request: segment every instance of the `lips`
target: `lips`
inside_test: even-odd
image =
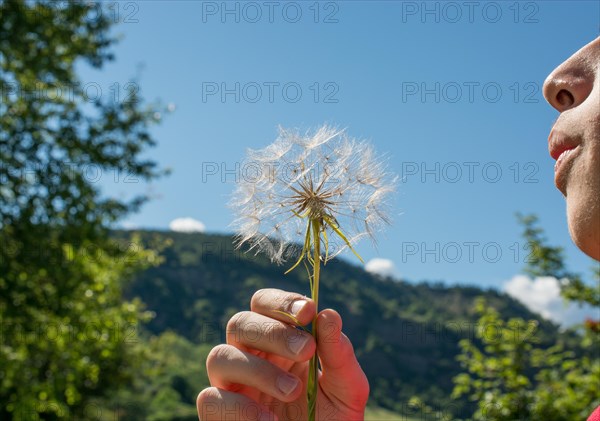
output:
[[[569,137],[558,131],[552,130],[549,137],[549,150],[550,154],[556,161],[554,169],[555,171],[555,186],[566,196],[567,194],[567,185],[568,177],[573,161],[579,153],[579,143],[574,139]]]
[[[549,153],[553,159],[558,160],[561,155],[562,154],[567,151],[575,149],[579,144],[576,140],[568,137],[562,133],[554,130],[552,130],[548,139],[549,145]]]
[[[562,152],[559,156],[555,164],[555,172],[559,172],[558,171],[563,163],[568,161],[570,156],[571,156],[576,149],[577,148],[573,149],[568,149]]]

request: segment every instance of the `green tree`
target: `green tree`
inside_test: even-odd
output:
[[[552,276],[561,281],[561,292],[564,298],[570,301],[574,301],[582,304],[586,303],[596,307],[600,306],[600,271],[600,264],[596,261],[593,270],[596,282],[594,287],[586,284],[579,274],[568,271],[564,262],[564,252],[562,247],[555,247],[547,244],[547,240],[542,229],[537,226],[538,218],[534,215],[525,215],[517,214],[517,217],[524,229],[523,236],[531,251],[524,272],[534,277],[539,276]]]
[[[149,126],[155,119],[156,107],[145,106],[140,96],[133,95],[126,101],[112,101],[107,96],[89,100],[74,67],[85,62],[98,69],[113,58],[109,50],[115,41],[111,34],[112,18],[98,9],[98,3],[8,0],[0,2],[0,357],[0,419],[64,418],[85,419],[91,400],[127,382],[127,370],[137,358],[131,342],[136,342],[139,323],[146,317],[139,301],[122,302],[121,283],[138,270],[157,261],[156,253],[137,247],[135,241],[110,240],[108,228],[117,220],[140,206],[147,198],[140,195],[127,201],[102,197],[99,187],[89,175],[90,167],[104,175],[113,170],[147,182],[165,173],[152,161],[142,159],[141,154],[155,143],[149,132]]]
[[[574,332],[580,343],[574,347],[561,340],[549,347],[541,347],[536,335],[537,323],[520,318],[502,319],[496,311],[480,299],[475,308],[480,316],[477,326],[475,342],[467,339],[460,341],[462,351],[458,358],[466,371],[455,377],[454,399],[466,396],[477,404],[477,409],[471,417],[476,420],[543,420],[564,421],[576,419],[585,419],[600,402],[597,389],[600,378],[600,359],[597,351],[600,347],[600,332],[597,321],[588,321]],[[566,270],[561,248],[548,246],[542,230],[536,226],[537,218],[533,216],[518,216],[524,228],[524,237],[530,244],[532,256],[525,271],[533,276],[550,276],[569,281],[563,284],[563,296],[570,300],[587,303],[598,306],[597,290],[583,283],[580,277]]]
[[[191,421],[198,420],[195,402],[196,397],[200,390],[210,385],[206,371],[206,359],[213,345],[203,344],[197,345],[169,330],[157,336],[153,336],[143,343],[143,352],[145,356],[132,385],[126,389],[122,389],[113,395],[106,404],[106,416],[101,416],[101,420],[111,421],[115,419],[114,415],[119,413],[119,418],[134,421]]]

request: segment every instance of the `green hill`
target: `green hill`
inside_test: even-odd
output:
[[[401,413],[410,412],[407,405],[410,398],[416,395],[433,408],[457,413],[464,408],[464,403],[450,401],[448,397],[453,386],[452,379],[461,370],[455,358],[459,351],[458,344],[460,339],[474,336],[476,316],[472,308],[476,297],[483,296],[506,317],[520,317],[540,320],[538,334],[542,343],[552,343],[558,333],[556,326],[541,319],[512,298],[493,290],[425,283],[416,284],[377,277],[343,261],[336,260],[327,264],[322,272],[320,298],[320,308],[335,308],[344,319],[344,330],[353,342],[358,358],[370,381],[372,404]],[[224,342],[226,321],[236,312],[248,309],[251,296],[257,289],[271,287],[308,294],[308,283],[305,272],[299,269],[285,276],[286,267],[273,265],[265,258],[234,250],[230,236],[143,231],[138,233],[143,243],[169,242],[162,252],[165,262],[138,275],[126,288],[127,298],[140,297],[155,315],[146,328],[155,335],[170,330],[196,344],[208,345]],[[123,238],[132,233],[116,232],[115,236]]]

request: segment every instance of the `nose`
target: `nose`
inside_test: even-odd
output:
[[[559,66],[549,75],[544,83],[543,90],[543,95],[549,104],[560,112],[576,107],[585,101],[592,91],[594,85],[595,69],[597,65],[598,50],[600,47],[600,37],[584,47]]]

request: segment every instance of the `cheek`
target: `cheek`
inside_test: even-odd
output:
[[[584,150],[579,160],[575,164],[569,177],[569,183],[567,191],[567,214],[569,230],[572,238],[576,245],[584,252],[596,260],[600,260],[600,106],[600,70],[596,76],[593,90],[583,104],[579,106],[574,116],[572,129],[583,137]]]

